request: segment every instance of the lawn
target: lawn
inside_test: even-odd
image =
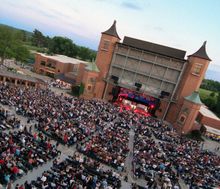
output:
[[[199,94],[202,101],[210,96],[210,95],[213,91],[208,90],[204,89],[199,88],[201,89],[199,89]],[[217,94],[215,91],[215,96],[212,98],[216,98],[214,99],[217,100]]]

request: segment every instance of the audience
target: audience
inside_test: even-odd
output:
[[[49,139],[42,134],[43,133],[57,141],[57,147],[60,143],[68,145],[76,144],[78,151],[87,156],[83,156],[78,153],[62,162],[55,161],[52,170],[47,171],[35,181],[20,186],[16,186],[16,188],[96,188],[118,188],[120,185],[120,178],[115,172],[109,171],[105,171],[101,167],[101,163],[109,165],[116,169],[120,173],[126,170],[125,163],[127,155],[131,154],[133,171],[135,178],[142,178],[146,180],[147,184],[146,188],[153,188],[160,187],[164,189],[179,188],[179,179],[182,178],[187,185],[192,189],[201,188],[208,189],[220,185],[220,157],[213,153],[202,150],[198,141],[193,141],[183,136],[178,135],[173,128],[150,116],[146,117],[123,110],[119,111],[119,108],[109,103],[96,100],[85,100],[62,95],[57,95],[48,89],[32,88],[15,88],[5,84],[0,86],[0,101],[2,104],[12,106],[16,108],[16,113],[38,122],[35,126],[40,131],[32,135],[15,117],[9,116],[8,112],[0,108],[0,130],[7,130],[13,128],[18,128],[20,130],[8,133],[0,132],[0,144],[2,147],[0,151],[0,184],[7,184],[25,174],[30,170],[46,162],[54,157],[59,153]],[[130,131],[134,131],[134,149],[130,152],[129,145]],[[132,188],[141,188],[134,184]]]
[[[117,189],[121,187],[120,175],[114,171],[108,170],[107,171],[103,169],[100,163],[89,158],[84,157],[76,152],[73,157],[69,157],[62,162],[55,160],[51,169],[52,170],[45,171],[42,176],[35,181],[32,181],[29,185],[26,181],[26,185],[30,188],[36,187],[40,189],[47,188],[62,188],[81,189],[85,188],[90,189]]]
[[[57,156],[59,153],[55,148],[50,142],[50,140],[46,139],[42,134],[38,134],[36,138],[30,133],[26,131],[17,131],[7,134],[3,132],[0,133],[0,147],[1,145],[0,153],[0,184],[7,184],[12,181],[20,177],[28,172],[28,170],[32,170],[33,168],[43,164]]]

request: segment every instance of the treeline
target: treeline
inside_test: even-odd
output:
[[[220,90],[220,82],[208,79],[204,79],[202,82],[201,86],[200,87],[200,88],[216,92],[219,92]]]
[[[26,34],[25,31],[13,29],[9,27],[2,25],[0,25],[0,64],[3,64],[5,59],[8,58],[13,58],[17,61],[23,62],[27,61],[30,56],[30,52],[29,51],[23,44],[24,36],[25,36],[28,38],[27,32]]]
[[[210,94],[202,98],[201,99],[204,104],[219,117],[220,117],[220,82],[212,80],[206,79],[204,79],[200,87],[201,88],[209,91],[213,91]]]
[[[93,61],[96,56],[96,51],[90,49],[85,47],[76,45],[71,39],[63,37],[57,36],[51,38],[42,34],[43,33],[36,29],[33,32],[33,33],[22,30],[17,29],[12,27],[0,24],[0,62],[2,65],[6,58],[13,58],[17,61],[25,63],[26,62],[34,62],[34,54],[29,50],[33,50],[39,52],[50,54],[60,54],[80,59],[87,61]]]
[[[90,61],[94,60],[96,56],[96,52],[86,47],[76,45],[71,39],[59,36],[54,36],[56,37],[51,38],[48,36],[44,36],[39,30],[35,29],[31,38],[31,44],[34,46],[42,48],[42,47],[46,49],[40,50],[44,52],[44,53],[53,54],[60,54],[65,55],[71,57],[78,58],[86,61]]]

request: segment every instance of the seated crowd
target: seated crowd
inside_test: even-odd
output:
[[[138,135],[140,136],[135,136],[134,149],[134,155],[132,165],[133,163],[133,168],[135,177],[145,179],[148,183],[148,187],[150,188],[158,185],[162,186],[166,185],[167,187],[165,188],[170,188],[170,189],[175,186],[178,186],[178,178],[174,171],[172,169],[172,162],[170,161],[166,158],[166,154],[159,148],[154,140],[144,136]]]
[[[79,146],[78,145],[78,150],[83,153],[89,156],[102,162],[112,166],[120,171],[122,171],[124,168],[125,159],[129,151],[128,146],[129,137],[128,130],[121,127],[117,124],[113,125],[113,124],[106,127],[101,131],[100,131],[95,135],[92,136],[90,140],[86,141]]]
[[[48,135],[66,144],[71,145],[78,141],[82,140],[91,134],[98,129],[103,126],[103,122],[111,122],[115,117],[116,108],[110,104],[105,102],[92,100],[88,101],[82,99],[78,99],[61,95],[62,96],[57,95],[49,90],[45,89],[23,88],[15,88],[4,85],[0,87],[1,89],[0,100],[6,104],[16,106],[16,113],[29,117],[29,119],[34,119],[38,121],[38,129]]]
[[[192,188],[199,188],[210,189],[212,188],[220,185],[220,156],[216,156],[218,155],[211,153],[213,152],[204,151],[200,149],[199,142],[197,145],[195,141],[183,141],[183,142],[179,144],[171,143],[161,143],[161,146],[168,157],[170,161],[172,161],[177,171],[178,175],[180,175],[183,180]]]
[[[22,131],[14,132],[9,132],[9,134],[2,132],[0,134],[0,147],[1,145],[0,154],[0,184],[6,184],[10,182],[27,173],[28,170],[32,170],[33,168],[43,164],[57,156],[59,152],[55,148],[50,142],[51,141],[44,138],[42,134],[35,134],[33,135],[26,130]]]
[[[16,112],[29,118],[38,121],[37,128],[40,131],[62,143],[70,145],[77,143],[77,147],[78,151],[95,160],[88,158],[83,158],[77,153],[72,157],[61,163],[54,162],[53,170],[45,172],[41,178],[30,184],[39,188],[81,188],[85,187],[92,188],[116,188],[120,185],[115,185],[108,179],[114,177],[118,184],[118,177],[113,176],[113,172],[106,172],[100,169],[100,165],[96,160],[111,166],[120,171],[125,170],[125,160],[128,154],[129,134],[130,129],[133,129],[135,133],[134,140],[134,148],[132,165],[134,174],[136,178],[144,178],[147,182],[150,189],[159,184],[162,188],[169,189],[173,188],[178,189],[178,183],[179,175],[192,189],[203,188],[208,189],[212,187],[220,185],[220,157],[215,154],[200,149],[200,143],[178,135],[174,129],[151,117],[146,117],[134,114],[128,111],[119,111],[119,108],[115,107],[111,104],[102,101],[78,99],[56,94],[47,89],[21,88],[14,88],[7,85],[0,85],[0,102],[4,104],[16,107]],[[2,132],[0,138],[1,146],[6,146],[2,150],[0,156],[0,183],[5,184],[10,181],[25,173],[30,169],[41,164],[54,156],[58,153],[47,138],[45,139],[42,134],[32,136],[28,131],[21,132],[8,135]],[[3,125],[10,123],[5,113],[0,111],[0,123]],[[12,125],[21,124],[16,120],[12,120]],[[157,141],[153,140],[153,135],[160,141],[158,146]],[[177,172],[172,168],[176,168]]]
[[[52,170],[45,171],[42,176],[37,179],[36,181],[32,181],[30,184],[26,183],[26,184],[22,186],[26,189],[35,187],[41,189],[49,189],[53,188],[60,189],[81,189],[85,188],[90,189],[117,189],[121,187],[120,175],[117,173],[110,170],[104,170],[100,164],[100,163],[90,158],[84,157],[76,152],[73,157],[69,157],[65,160],[59,163],[59,160],[55,160],[51,169]],[[21,187],[18,184],[17,188]]]

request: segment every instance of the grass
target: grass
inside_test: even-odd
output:
[[[210,95],[213,91],[208,90],[204,89],[199,88],[201,89],[199,89],[199,94],[202,101],[207,98],[211,96]],[[210,98],[215,98],[216,101],[217,99],[217,94],[215,91],[215,96]]]
[[[45,52],[48,50],[46,48],[42,48],[30,45],[31,44],[24,44],[24,45],[28,50],[33,51],[41,52]]]

